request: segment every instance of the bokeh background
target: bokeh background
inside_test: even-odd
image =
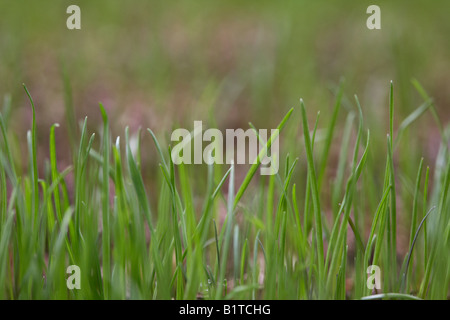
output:
[[[111,114],[112,124],[151,127],[157,132],[171,128],[175,122],[192,126],[192,119],[204,119],[211,114],[224,127],[246,126],[250,120],[262,127],[274,127],[274,122],[302,97],[312,109],[321,109],[325,118],[331,109],[333,96],[330,91],[343,76],[346,80],[346,94],[351,98],[354,93],[358,94],[364,109],[385,125],[388,85],[391,78],[396,85],[397,119],[413,110],[419,101],[409,79],[417,78],[434,98],[443,122],[450,120],[447,110],[450,103],[450,40],[449,1],[260,1],[149,1],[135,0],[126,2],[114,0],[80,1],[14,1],[0,0],[0,95],[11,94],[14,108],[11,114],[19,132],[26,129],[30,112],[21,84],[26,83],[38,106],[38,121],[45,125],[64,121],[64,95],[62,75],[64,69],[69,79],[77,118],[89,117],[93,122],[99,119],[97,104],[101,100]],[[366,28],[366,8],[371,4],[381,5],[382,29],[373,31]],[[81,7],[82,30],[66,29],[66,7],[75,3]],[[429,126],[430,136],[435,131]]]

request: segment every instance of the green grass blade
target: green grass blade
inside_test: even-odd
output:
[[[250,168],[241,185],[236,194],[234,201],[234,208],[236,207],[246,189],[247,189],[256,171],[261,163],[261,159],[266,155],[272,144],[275,139],[276,139],[286,123],[289,119],[293,111],[292,107],[277,127],[277,131],[271,135],[266,144],[263,148],[258,155],[256,160],[254,164]]]

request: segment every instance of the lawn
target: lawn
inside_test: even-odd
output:
[[[450,8],[449,1],[436,1],[431,5],[421,1],[381,2],[381,30],[369,30],[366,25],[368,1],[331,4],[324,1],[248,1],[164,3],[137,1],[131,6],[118,1],[81,1],[81,30],[67,30],[67,2],[0,1],[0,95],[3,99],[0,110],[0,299],[448,299],[450,295],[450,114],[449,110],[450,24],[445,14]],[[202,121],[204,129],[269,130],[269,136],[258,141],[269,149],[279,142],[279,151],[273,159],[279,169],[274,175],[261,174],[262,155],[253,163],[177,164],[171,155],[177,144],[170,136],[178,128],[192,129],[193,121]],[[270,138],[270,128],[279,131]]]

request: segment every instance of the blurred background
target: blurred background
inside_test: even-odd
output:
[[[109,114],[114,136],[123,135],[125,125],[134,133],[139,127],[152,129],[160,139],[169,144],[172,130],[178,127],[192,128],[194,120],[202,120],[211,127],[247,129],[249,120],[258,128],[275,128],[288,109],[297,105],[300,97],[305,100],[312,127],[317,111],[321,111],[319,129],[326,126],[333,109],[336,89],[341,78],[345,78],[344,108],[339,117],[337,130],[343,130],[346,115],[354,106],[353,94],[357,94],[362,104],[366,127],[371,129],[374,149],[384,152],[372,152],[371,161],[384,163],[388,117],[389,80],[393,80],[395,87],[395,126],[424,102],[411,83],[411,79],[416,77],[434,100],[440,120],[445,126],[450,120],[450,18],[450,1],[272,1],[259,0],[237,1],[120,1],[116,0],[76,1],[22,0],[18,1],[0,0],[0,97],[10,95],[12,108],[3,112],[12,131],[25,149],[25,135],[31,124],[31,110],[21,83],[26,84],[36,103],[39,139],[39,157],[48,159],[48,136],[50,125],[56,122],[63,124],[72,118],[78,121],[88,116],[89,130],[98,132],[101,118],[97,102],[102,102]],[[433,166],[441,137],[432,116],[427,111],[413,127],[414,139],[405,134],[396,160],[405,163],[404,170],[414,178],[420,156],[424,155],[427,165]],[[68,133],[69,125],[62,125],[57,134],[58,156],[61,168],[71,162]],[[300,116],[298,111],[295,116],[296,122],[282,137],[282,146],[288,143],[302,155]],[[143,170],[157,171],[157,156],[150,138],[145,135],[143,151]],[[81,7],[81,30],[67,30],[66,25],[66,9],[71,3]],[[374,3],[381,7],[381,30],[368,30],[366,8]],[[337,157],[340,144],[337,140],[330,158]],[[73,115],[68,115],[65,108],[73,104]],[[403,159],[401,150],[409,149]]]

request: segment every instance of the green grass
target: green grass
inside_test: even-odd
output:
[[[18,144],[13,138],[7,118],[0,115],[1,139],[0,162],[0,299],[230,299],[447,299],[450,292],[450,200],[449,196],[450,166],[448,145],[450,128],[440,122],[433,103],[418,82],[414,80],[414,85],[425,101],[396,128],[394,118],[394,88],[391,82],[389,101],[385,104],[389,114],[389,131],[386,145],[375,143],[386,134],[379,128],[369,131],[364,122],[364,109],[356,95],[354,104],[347,101],[347,110],[341,107],[345,88],[340,86],[329,123],[321,123],[318,115],[313,130],[309,129],[307,108],[303,100],[280,121],[280,170],[275,176],[256,175],[262,153],[243,178],[237,179],[236,166],[206,165],[199,170],[189,165],[174,166],[170,154],[171,147],[161,144],[152,130],[139,136],[138,149],[131,151],[129,128],[125,128],[124,135],[113,141],[107,113],[102,105],[98,108],[104,122],[99,134],[89,133],[86,118],[77,131],[74,123],[50,126],[48,161],[39,163],[37,153],[46,152],[37,141],[36,114],[40,112],[25,87],[33,111],[32,128],[27,134],[28,164],[22,169]],[[401,138],[427,112],[432,112],[441,134],[440,150],[435,163],[428,163],[402,148],[402,153],[415,168],[416,174],[409,177],[398,159],[398,147],[410,143]],[[71,132],[73,163],[64,169],[58,163],[56,137],[65,125]],[[142,136],[154,139],[146,148],[156,148],[160,172],[150,178],[142,174],[141,154],[144,146]],[[382,289],[375,293],[366,287],[366,268],[373,263],[381,268]],[[68,290],[66,286],[66,268],[73,263],[81,268],[81,290]],[[333,158],[337,161],[335,174],[329,172]],[[325,139],[318,139],[322,127],[326,128]],[[330,157],[332,147],[338,150],[339,156]],[[12,108],[7,98],[4,113]],[[408,240],[401,242],[398,235],[406,236]],[[399,249],[399,243],[406,243],[406,249]],[[296,133],[294,137],[287,135],[293,128]],[[411,130],[408,135],[412,140],[416,134]],[[267,141],[268,148],[275,136]]]

